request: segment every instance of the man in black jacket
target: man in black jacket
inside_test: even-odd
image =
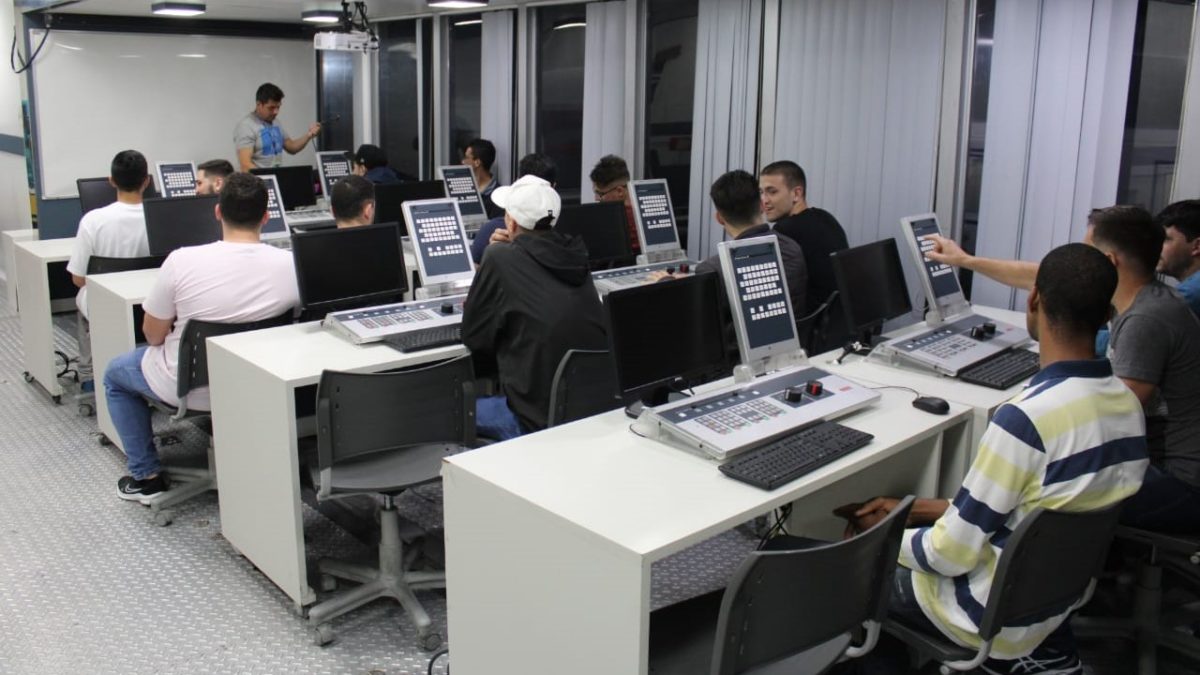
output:
[[[512,241],[488,246],[466,301],[462,327],[463,342],[478,359],[495,360],[502,395],[477,400],[477,426],[479,435],[504,440],[545,428],[553,376],[562,357],[570,349],[607,349],[607,342],[602,309],[588,269],[587,251],[581,239],[560,234],[552,229],[561,209],[561,200],[549,182],[529,174],[510,186],[498,187],[492,195],[494,203],[505,210],[505,224]]]

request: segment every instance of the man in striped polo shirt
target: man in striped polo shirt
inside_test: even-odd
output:
[[[1030,334],[1039,341],[1042,369],[1021,393],[997,409],[983,436],[975,460],[954,500],[919,499],[913,507],[902,545],[891,608],[913,625],[936,630],[958,644],[975,649],[982,643],[977,630],[988,598],[996,565],[1009,534],[1037,507],[1066,511],[1086,511],[1106,507],[1137,493],[1148,465],[1144,419],[1139,399],[1115,376],[1107,359],[1093,359],[1096,331],[1108,321],[1110,300],[1117,285],[1117,270],[1101,252],[1086,244],[1069,244],[1052,250],[1041,263],[1028,302],[1027,322]],[[1064,607],[1054,615],[1004,627],[993,642],[992,657],[983,667],[987,673],[1073,675],[1083,672],[1066,619],[1073,607]],[[857,509],[851,524],[856,528],[868,527],[896,506],[892,498],[877,498]]]

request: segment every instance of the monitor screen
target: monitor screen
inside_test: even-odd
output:
[[[292,232],[292,247],[302,308],[307,312],[331,312],[401,301],[407,285],[399,228],[396,223],[381,223],[351,228]]]
[[[662,250],[679,249],[680,245],[667,184],[663,178],[654,180],[636,181],[630,183],[633,195],[635,219],[637,222],[643,252]]]
[[[453,199],[411,201],[404,203],[403,209],[423,282],[430,284],[468,279],[473,276],[474,268],[465,234]]]
[[[196,192],[196,174],[194,166],[191,162],[157,162],[156,167],[159,182],[163,187],[163,196],[170,198],[185,196],[194,196]]]
[[[163,256],[178,248],[212,243],[222,238],[221,226],[216,218],[214,208],[218,200],[216,195],[145,199],[144,211],[150,255]]]
[[[486,221],[486,213],[483,202],[479,194],[471,167],[461,165],[439,166],[439,172],[445,184],[445,196],[458,200],[460,214],[465,222]]]
[[[614,358],[619,386],[626,401],[641,399],[652,406],[666,403],[666,394],[728,375],[730,366],[724,341],[724,329],[719,300],[720,289],[719,276],[715,274],[699,274],[692,276],[613,291],[606,295],[604,300],[609,326],[609,345]]]
[[[287,211],[295,210],[301,207],[315,205],[316,201],[312,176],[312,168],[306,164],[301,166],[284,166],[268,168],[251,168],[251,173],[259,176],[268,175],[274,175],[277,179],[285,207]]]
[[[868,338],[887,321],[912,312],[912,306],[895,238],[889,238],[877,242],[836,252],[831,255],[831,262],[849,328],[854,335]]]
[[[743,361],[747,363],[778,352],[792,350],[799,348],[794,317],[791,310],[789,293],[781,262],[777,240],[773,235],[720,243],[727,294],[733,307]]]
[[[286,238],[288,234],[288,228],[278,183],[275,176],[262,176],[261,178],[266,186],[268,194],[268,219],[261,229],[261,238],[265,240],[279,238]]]
[[[941,234],[936,217],[931,215],[907,220],[910,224],[906,229],[914,240],[916,250],[920,250],[919,265],[928,282],[933,295],[937,300],[936,304],[943,304],[944,300],[962,295],[962,289],[952,267],[929,259],[924,254],[934,248],[934,243],[924,237]]]
[[[106,206],[116,201],[116,190],[109,182],[108,177],[99,177],[95,178],[85,178],[76,180],[81,207],[81,213],[86,213],[91,210]],[[153,180],[143,194],[144,199],[156,198],[160,195],[155,189]]]
[[[316,153],[318,170],[320,177],[320,183],[323,195],[329,199],[333,185],[338,181],[350,175],[352,171],[351,162],[345,151],[325,151]]]
[[[632,255],[630,251],[624,204],[617,202],[601,202],[592,204],[574,205],[564,205],[555,226],[556,230],[563,233],[581,237],[587,247],[589,263],[595,266],[628,258]]]
[[[375,217],[376,222],[399,222],[405,228],[404,216],[401,208],[406,201],[437,199],[447,197],[443,180],[378,185],[375,186],[375,198],[376,202]],[[409,234],[406,229],[403,234]]]

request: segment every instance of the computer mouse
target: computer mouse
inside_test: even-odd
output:
[[[921,396],[912,401],[913,407],[931,414],[942,415],[948,414],[950,410],[950,406],[946,400],[937,397],[925,396]]]

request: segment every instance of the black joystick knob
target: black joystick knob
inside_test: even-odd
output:
[[[675,268],[670,266],[669,266],[665,268],[665,272],[670,275],[675,273]]]
[[[982,325],[985,333],[989,336],[995,335],[997,331],[997,327],[995,323],[991,322],[987,322]]]
[[[987,335],[985,330],[982,325],[978,325],[971,328],[969,333],[971,338],[978,339],[984,339]]]
[[[820,397],[824,391],[823,383],[818,380],[814,380],[807,382],[805,389],[806,393],[813,397]]]
[[[686,263],[681,263],[679,266],[679,272],[685,274],[689,273],[691,267]]]
[[[446,302],[440,305],[440,312],[446,315],[450,315],[454,313],[454,307],[453,303]]]
[[[799,387],[788,387],[784,393],[784,399],[790,403],[798,403],[802,401],[803,397],[803,390]]]

